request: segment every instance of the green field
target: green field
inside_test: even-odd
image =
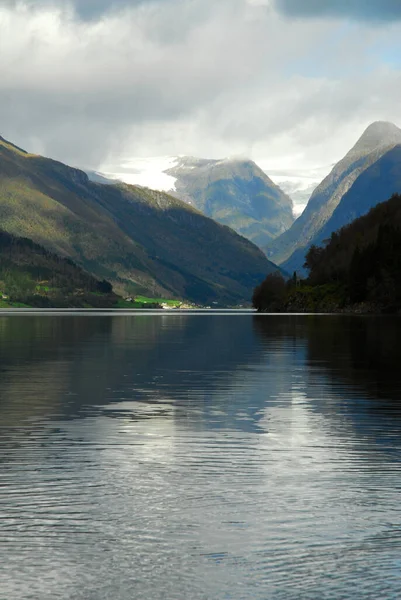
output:
[[[144,296],[138,295],[139,296],[134,296],[132,301],[121,299],[117,302],[116,307],[125,309],[130,308],[145,308],[148,306],[160,305],[165,304],[172,308],[179,307],[182,303],[181,301],[162,298],[152,298]]]
[[[174,300],[162,298],[150,298],[143,296],[135,296],[135,300],[136,302],[147,303],[152,303],[167,304],[167,305],[172,307],[177,306],[181,306],[182,302],[178,300]]]

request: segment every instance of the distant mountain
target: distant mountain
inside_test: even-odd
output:
[[[217,160],[180,157],[174,166],[165,171],[175,178],[175,189],[172,193],[177,197],[191,204],[208,216],[220,223],[229,226],[261,247],[289,228],[294,221],[292,200],[251,160],[231,159]]]
[[[121,164],[107,165],[103,177],[107,178],[116,178],[129,183],[149,187],[156,190],[165,191],[184,201],[219,222],[232,228],[258,245],[263,245],[290,227],[294,220],[292,200],[253,161],[237,159],[216,160],[181,156],[173,157],[136,158],[123,160]],[[91,179],[103,183],[93,172],[86,171]]]
[[[310,245],[318,242],[327,237],[339,226],[347,223],[354,218],[363,214],[373,205],[383,199],[383,194],[371,193],[365,179],[364,200],[360,194],[360,182],[354,187],[358,179],[370,168],[367,178],[374,177],[376,189],[382,186],[386,197],[400,190],[398,177],[395,173],[390,184],[380,170],[384,165],[380,160],[391,150],[401,142],[401,130],[392,123],[376,122],[368,127],[356,144],[314,191],[303,213],[294,223],[290,229],[265,247],[268,257],[289,271],[297,270],[302,271],[305,254]],[[394,156],[389,159],[391,164]],[[335,216],[331,222],[335,211]]]
[[[15,305],[20,303],[36,307],[110,307],[114,305],[118,298],[112,291],[112,286],[106,281],[98,281],[68,259],[61,258],[28,239],[17,237],[0,230],[0,304],[5,305]]]
[[[2,229],[15,235],[28,238],[63,257],[68,257],[97,278],[110,281],[118,293],[181,298],[200,303],[238,304],[250,300],[252,289],[261,278],[276,268],[256,246],[233,231],[216,223],[193,208],[167,194],[124,184],[106,185],[90,182],[87,175],[83,172],[47,158],[30,154],[1,138],[0,143],[0,222]]]

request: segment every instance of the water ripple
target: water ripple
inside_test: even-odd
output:
[[[3,317],[0,321],[0,543],[1,553],[0,598],[7,600],[93,600],[141,598],[183,600],[293,600],[401,598],[401,518],[399,509],[401,450],[401,384],[394,330],[401,329],[399,320],[322,317],[254,317],[248,314],[221,318],[202,316],[102,316]]]

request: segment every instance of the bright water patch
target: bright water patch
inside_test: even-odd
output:
[[[401,323],[398,319],[301,316],[216,316],[170,314],[125,316],[4,316],[0,317],[0,599],[159,600],[371,599],[401,597],[401,539],[400,492],[401,424],[399,354]]]

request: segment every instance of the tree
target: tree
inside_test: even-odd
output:
[[[310,275],[312,275],[314,270],[318,269],[321,259],[324,254],[324,248],[316,246],[317,245],[312,245],[306,255],[305,258],[304,268],[308,269],[310,271]]]
[[[264,281],[260,285],[255,288],[252,299],[252,303],[254,308],[261,312],[265,311],[269,312],[273,312],[282,310],[283,304],[286,294],[286,284],[284,279],[279,272],[274,272],[266,277]]]

